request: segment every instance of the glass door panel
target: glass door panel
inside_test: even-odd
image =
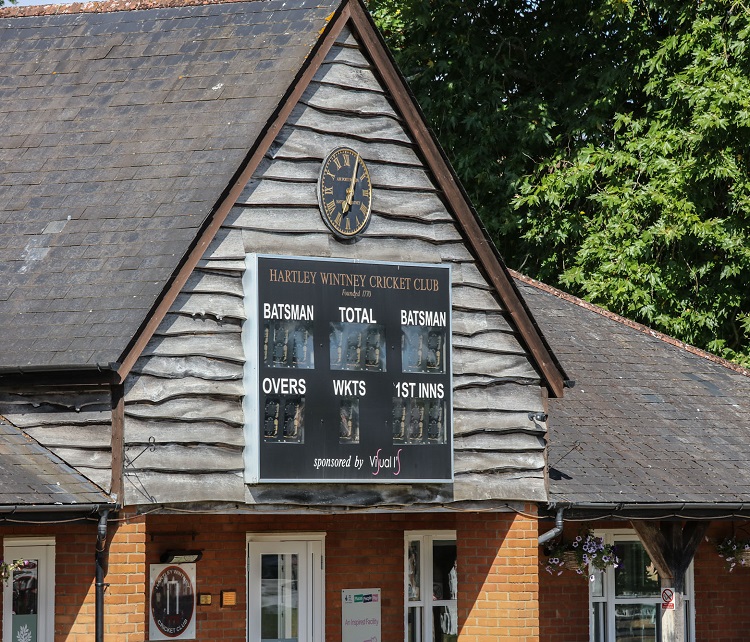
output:
[[[39,559],[28,559],[23,567],[13,571],[12,584],[12,634],[13,640],[20,640],[26,642],[38,642],[38,628],[39,596],[38,579]]]
[[[659,597],[661,592],[658,574],[654,565],[640,542],[636,541],[622,541],[617,543],[618,554],[621,561],[620,565],[615,571],[615,594],[617,598],[624,597],[628,598],[643,597]]]
[[[299,556],[293,553],[289,554],[266,553],[260,555],[261,577],[261,642],[275,641],[298,642],[299,638]]]
[[[621,604],[615,606],[616,642],[657,642],[660,638],[658,628],[661,621],[657,619],[656,604]]]

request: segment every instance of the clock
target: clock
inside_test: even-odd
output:
[[[340,147],[331,151],[323,162],[318,183],[318,199],[322,217],[325,223],[336,236],[342,239],[351,239],[362,233],[367,227],[371,218],[371,209],[372,189],[370,176],[365,162],[355,150],[345,147]]]

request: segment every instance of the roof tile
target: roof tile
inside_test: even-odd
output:
[[[517,284],[550,346],[575,384],[562,399],[549,399],[549,428],[550,496],[555,502],[656,503],[692,502],[710,504],[720,502],[750,502],[750,435],[745,418],[750,414],[750,374],[739,367],[539,283],[517,275]]]
[[[0,254],[4,304],[0,319],[0,369],[24,364],[40,367],[62,363],[81,366],[117,361],[162,292],[154,283],[167,283],[197,233],[300,69],[340,0],[205,3],[180,0],[180,6],[165,8],[154,2],[115,2],[0,9]],[[73,339],[82,336],[80,313],[98,314],[96,337],[110,338],[79,351]],[[27,328],[32,317],[41,340],[29,343]],[[68,221],[60,232],[42,234],[52,221]],[[122,301],[110,296],[114,283]],[[123,315],[108,315],[108,310],[126,310]]]

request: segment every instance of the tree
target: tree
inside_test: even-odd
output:
[[[750,140],[750,52],[745,44],[750,30],[750,12],[743,3],[724,0],[684,1],[610,0],[523,2],[439,2],[380,0],[373,7],[418,98],[508,264],[605,307],[698,346],[743,363],[750,363],[750,250],[749,245],[750,188],[747,151]]]

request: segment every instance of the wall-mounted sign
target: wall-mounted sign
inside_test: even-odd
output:
[[[195,563],[177,565],[163,564],[151,564],[150,569],[150,617],[149,640],[193,640],[196,636],[195,614],[196,608],[196,580]]]
[[[662,610],[675,610],[675,592],[673,588],[662,588]]]
[[[342,642],[381,642],[381,589],[342,589]]]
[[[245,280],[248,316],[243,338],[248,361],[245,378],[247,434],[247,482],[330,481],[407,483],[452,481],[451,307],[450,266],[325,260],[292,257],[248,256]]]

